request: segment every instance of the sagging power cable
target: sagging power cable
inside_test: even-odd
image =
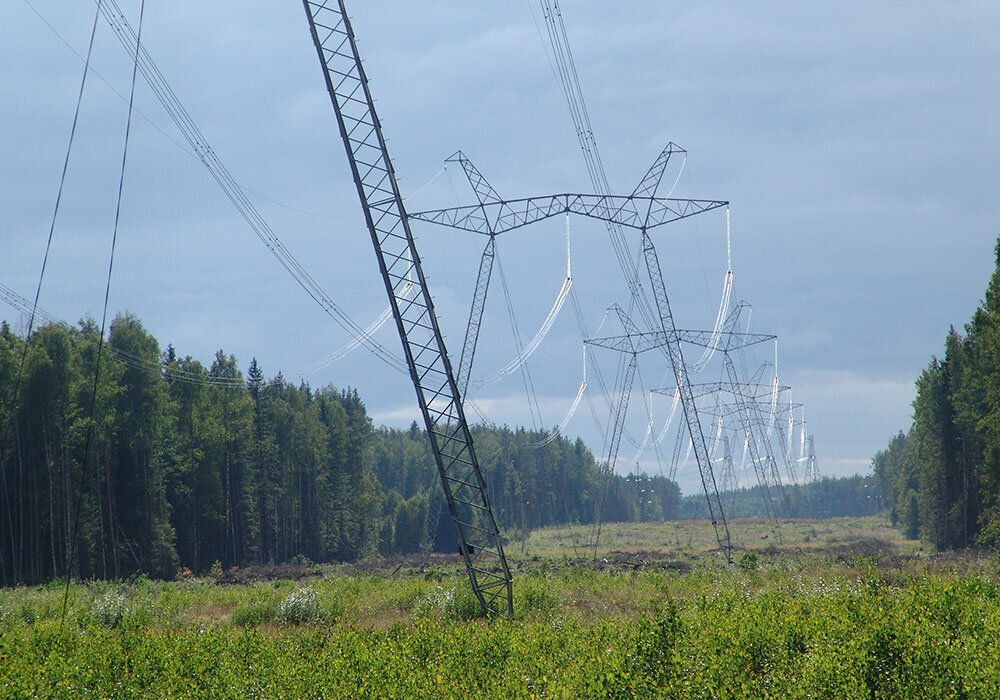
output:
[[[529,343],[521,347],[519,342],[518,352],[514,359],[509,362],[494,374],[474,380],[472,385],[477,388],[482,388],[501,380],[521,367],[533,354],[541,344],[557,319],[572,288],[573,284],[571,261],[569,215],[566,215],[566,273],[556,298],[550,310],[539,329]]]
[[[389,350],[373,338],[365,334],[364,329],[336,304],[278,237],[246,195],[245,189],[238,184],[218,157],[159,69],[146,48],[139,43],[137,69],[147,83],[191,148],[244,220],[269,251],[312,299],[339,325],[353,337],[364,336],[363,344],[386,364],[402,373],[407,374],[405,362],[399,355]],[[99,11],[124,47],[130,52],[138,37],[115,0],[97,0]]]
[[[54,234],[77,127],[85,87],[90,70],[90,66],[100,9],[100,0],[98,0],[98,8],[92,25],[84,67],[75,107],[74,114],[51,220],[40,272],[28,324],[23,351],[19,363],[12,400],[11,422],[14,426],[14,434],[19,435],[16,426],[16,411],[26,358],[35,319],[35,312],[37,308]],[[7,492],[7,480],[4,460],[0,460],[0,478],[3,482],[5,503],[9,520],[9,530],[11,541],[11,551],[16,552],[14,545],[14,531],[9,496]],[[17,452],[20,459],[20,448]]]
[[[78,530],[84,490],[88,475],[89,459],[94,430],[94,416],[100,376],[101,361],[103,352],[115,252],[119,228],[128,150],[133,112],[136,79],[138,71],[138,62],[144,13],[145,0],[140,0],[140,6],[130,87],[130,91],[116,203],[100,331],[97,350],[92,390],[88,410],[88,417],[79,487],[77,488],[66,575],[66,583],[60,625],[64,624],[68,601],[69,590],[78,539]]]
[[[509,288],[498,251],[496,255],[496,263],[500,278],[516,348],[519,356],[524,353],[524,348],[510,295]],[[534,430],[539,430],[541,423],[541,417],[536,394],[530,372],[526,363],[521,363],[519,367],[521,374]]]
[[[111,347],[109,351],[112,357],[129,367],[145,371],[162,372],[164,379],[188,384],[220,387],[230,389],[245,388],[245,383],[241,378],[218,377],[183,369],[174,363],[163,365],[159,362],[146,359],[124,350]],[[28,316],[34,308],[36,320],[41,319],[47,324],[61,324],[68,327],[70,324],[45,310],[40,306],[33,306],[31,302],[7,286],[0,283],[0,299]]]

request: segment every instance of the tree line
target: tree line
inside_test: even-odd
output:
[[[220,350],[208,366],[159,343],[133,314],[120,314],[113,320],[100,359],[99,381],[95,382],[100,328],[90,319],[73,326],[53,322],[38,329],[27,342],[3,321],[0,334],[0,585],[38,582],[60,577],[119,578],[138,573],[172,579],[182,567],[203,573],[216,562],[225,567],[306,559],[315,562],[349,561],[375,555],[414,552],[425,539],[450,552],[456,543],[446,508],[436,531],[424,537],[441,490],[426,434],[415,424],[408,430],[375,428],[357,391],[290,383],[280,373],[268,380],[254,359],[243,374],[235,357]],[[500,528],[509,533],[553,524],[668,519],[680,513],[680,490],[664,477],[606,475],[583,442],[532,430],[477,426],[472,431]]]
[[[253,361],[244,380],[233,357],[218,351],[210,366],[161,348],[136,317],[125,314],[113,320],[101,360],[100,381],[95,383],[99,329],[89,320],[76,327],[53,323],[34,332],[28,345],[4,323],[0,331],[0,570],[5,583],[41,581],[68,574],[84,577],[118,578],[139,572],[172,578],[182,566],[201,572],[218,560],[225,567],[253,562],[287,561],[299,555],[317,561],[356,558],[377,547],[379,487],[373,476],[361,468],[371,423],[356,392],[293,386],[279,374],[268,382]]]
[[[899,432],[873,459],[874,473],[893,522],[910,538],[920,538],[943,550],[976,546],[1000,547],[1000,239],[995,247],[996,267],[982,301],[961,333],[952,326],[945,338],[943,358],[933,357],[917,380],[912,423],[907,432]]]
[[[681,496],[678,485],[664,477],[643,474],[609,475],[600,470],[596,458],[579,438],[574,441],[544,431],[477,425],[471,429],[498,526],[513,537],[536,528],[570,523],[591,524],[599,517],[612,522],[659,521],[677,517]],[[454,538],[446,510],[441,507],[443,496],[427,436],[414,421],[408,430],[381,428],[374,430],[372,470],[384,490],[384,512],[397,514],[397,521],[384,523],[386,531],[381,539],[384,553],[413,551],[424,531],[422,523],[427,520],[428,511],[444,510],[431,540],[437,550],[451,550]],[[393,537],[389,536],[388,527],[394,527]]]
[[[772,485],[769,491],[777,518],[816,518],[859,517],[876,514],[883,510],[883,500],[879,492],[879,484],[873,476],[856,475],[847,477],[825,477],[816,481],[802,484],[783,484],[776,488]],[[726,518],[765,518],[769,515],[765,507],[764,493],[760,486],[721,492],[720,497]],[[680,509],[680,518],[704,518],[709,516],[704,496],[691,495],[683,498]]]

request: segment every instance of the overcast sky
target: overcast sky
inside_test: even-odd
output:
[[[805,408],[824,474],[867,472],[871,455],[910,422],[914,378],[941,347],[949,325],[962,326],[979,302],[993,268],[992,248],[1000,231],[997,201],[1000,5],[990,2],[688,3],[563,0],[563,14],[612,189],[627,194],[669,140],[690,152],[673,196],[731,200],[735,296],[753,304],[752,331],[780,335],[779,374]],[[387,304],[302,7],[298,2],[197,2],[147,3],[143,42],[208,140],[276,232],[332,297],[363,326]],[[382,2],[348,3],[397,172],[411,211],[472,203],[472,194],[456,169],[440,174],[442,160],[461,148],[503,194],[510,197],[592,189],[530,3]],[[286,377],[351,340],[293,282],[249,230],[184,142],[147,86],[140,82],[111,297],[112,310],[132,310],[161,341],[208,364],[218,348]],[[34,293],[83,64],[23,0],[0,3],[0,282],[29,297]],[[130,61],[107,26],[101,23],[41,301],[43,308],[68,320],[100,315],[126,110]],[[708,329],[714,320],[726,263],[725,214],[714,211],[655,233],[679,327]],[[524,338],[533,336],[556,297],[565,273],[564,221],[552,221],[501,237],[498,251]],[[458,357],[482,238],[417,223],[414,228],[450,350]],[[357,386],[376,422],[404,426],[418,415],[410,381],[362,350],[307,378],[312,385]],[[580,335],[568,303],[529,365],[545,426],[561,422],[581,380]],[[609,304],[628,300],[600,223],[572,220],[574,284],[590,328],[595,330]],[[500,368],[515,354],[502,288],[492,287],[475,377]],[[75,52],[85,54],[94,8],[92,4],[30,0]],[[531,425],[520,375],[472,394],[490,419],[502,424]],[[601,441],[586,404],[566,429],[600,451]],[[644,390],[664,381],[663,359],[649,358],[640,365]],[[641,438],[647,419],[637,390],[628,430]],[[395,328],[387,323],[378,339],[397,351]],[[617,357],[601,356],[606,379],[613,381]],[[680,474],[686,493],[696,488],[692,469]],[[635,446],[624,445],[625,469],[634,465]],[[664,418],[669,400],[653,405],[657,422]],[[122,4],[135,23],[139,3]],[[655,472],[656,460],[647,453],[639,461]],[[718,378],[718,362],[702,378]]]

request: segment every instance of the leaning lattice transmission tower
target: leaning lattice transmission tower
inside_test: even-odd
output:
[[[512,578],[476,454],[459,391],[414,242],[407,215],[343,0],[321,2],[303,0],[309,23],[376,255],[430,442],[473,591],[488,616],[512,613]]]

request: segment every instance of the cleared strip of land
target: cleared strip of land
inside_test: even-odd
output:
[[[297,565],[225,572],[195,581],[73,584],[66,622],[60,627],[61,586],[0,590],[0,695],[7,697],[402,697],[607,697],[992,697],[1000,697],[1000,561],[993,556],[931,554],[912,541],[893,541],[887,524],[872,518],[783,522],[783,545],[775,544],[764,526],[752,520],[733,523],[741,545],[732,568],[710,549],[711,526],[703,522],[608,526],[608,547],[594,559],[569,545],[575,529],[532,532],[522,556],[517,542],[509,543],[518,567],[514,620],[487,622],[476,617],[477,608],[457,559],[438,555],[422,572],[417,559],[390,559],[340,567]]]

